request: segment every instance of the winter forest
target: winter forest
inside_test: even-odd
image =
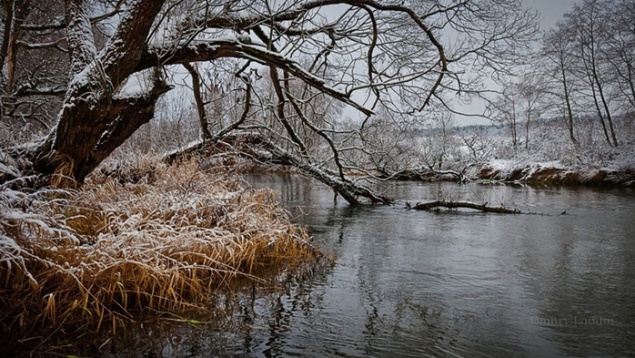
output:
[[[635,182],[635,0],[580,0],[551,28],[540,27],[541,14],[518,0],[47,0],[1,0],[0,17],[0,327],[10,338],[9,351],[48,350],[61,332],[107,332],[114,335],[144,315],[211,309],[216,292],[242,280],[263,282],[277,275],[265,270],[302,270],[331,261],[313,242],[307,229],[295,223],[271,190],[252,190],[241,177],[251,173],[285,173],[305,177],[351,207],[396,205],[399,201],[380,187],[398,181],[476,183],[626,187]],[[458,204],[479,209],[491,208],[462,201]],[[42,327],[54,327],[54,333],[41,334]],[[434,198],[437,205],[449,206],[445,199]],[[489,124],[466,124],[465,118]]]

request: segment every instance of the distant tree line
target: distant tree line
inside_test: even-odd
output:
[[[585,0],[577,4],[551,29],[546,32],[541,42],[540,48],[521,68],[520,75],[502,77],[503,91],[489,102],[488,114],[493,120],[508,125],[514,148],[518,143],[524,126],[524,145],[529,146],[531,124],[542,116],[562,118],[570,141],[576,146],[580,145],[579,135],[576,130],[576,118],[592,116],[597,120],[606,143],[614,147],[620,146],[619,125],[631,125],[635,119],[635,4],[634,0]]]

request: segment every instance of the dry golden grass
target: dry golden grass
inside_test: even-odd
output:
[[[121,184],[118,179],[101,176],[92,177],[79,191],[52,190],[26,194],[0,187],[0,322],[9,327],[38,325],[60,327],[69,325],[100,328],[106,325],[115,331],[144,309],[174,312],[207,305],[211,292],[235,277],[253,276],[259,268],[268,264],[304,260],[315,255],[305,231],[291,224],[287,215],[276,203],[272,192],[247,190],[221,173],[202,173],[195,161],[177,166],[165,167],[155,163],[151,183],[145,177],[135,184]]]

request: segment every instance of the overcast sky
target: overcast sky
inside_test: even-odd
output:
[[[542,27],[544,31],[555,25],[560,18],[573,7],[573,4],[577,3],[581,3],[582,0],[521,0],[525,5],[525,6],[533,8],[539,11],[542,16]]]

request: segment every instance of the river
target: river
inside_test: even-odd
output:
[[[333,269],[290,287],[288,293],[277,300],[275,310],[253,308],[254,330],[229,353],[248,356],[359,357],[399,357],[452,356],[478,357],[635,356],[635,191],[631,189],[600,190],[587,188],[535,188],[519,186],[398,183],[386,186],[385,190],[403,204],[390,207],[380,206],[350,209],[341,198],[335,204],[332,191],[298,178],[261,176],[250,179],[258,187],[270,187],[277,191],[281,202],[293,212],[297,222],[309,226],[316,242],[337,256]],[[403,201],[429,201],[440,199],[488,203],[547,215],[506,215],[461,211],[434,213],[405,210]]]
[[[400,201],[394,206],[349,207],[340,197],[336,203],[331,189],[295,176],[259,175],[247,179],[256,188],[272,187],[281,203],[293,214],[295,222],[308,226],[316,245],[335,258],[333,262],[304,279],[281,279],[275,287],[256,285],[236,289],[229,294],[219,294],[218,305],[232,314],[207,317],[193,324],[172,324],[172,316],[155,326],[141,323],[113,341],[93,342],[77,350],[84,355],[156,357],[554,357],[635,356],[635,189],[547,188],[494,185],[402,182],[385,184],[381,189]],[[544,215],[505,215],[468,211],[424,212],[405,209],[405,202],[430,201],[439,199],[469,201],[507,207]]]

